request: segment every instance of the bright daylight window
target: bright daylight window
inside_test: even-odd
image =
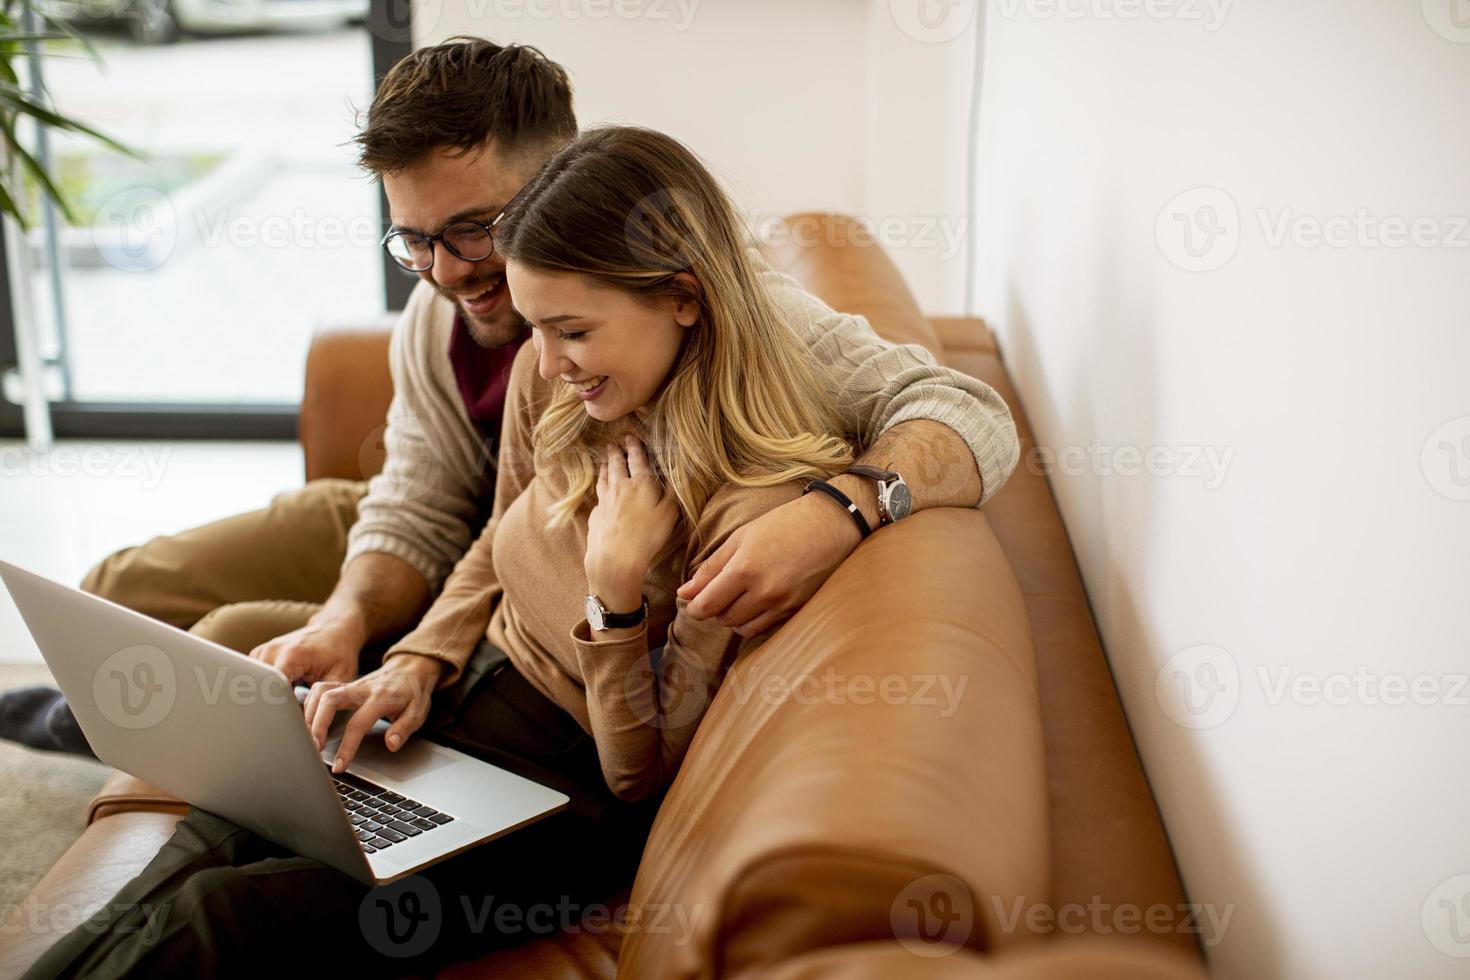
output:
[[[54,131],[39,139],[28,124],[21,135],[72,205],[74,216],[48,215],[32,180],[24,255],[10,257],[10,274],[28,278],[30,307],[51,401],[156,406],[186,403],[294,405],[300,398],[304,360],[312,331],[323,323],[371,320],[384,311],[384,275],[377,243],[383,229],[377,189],[353,163],[354,110],[367,107],[373,87],[372,37],[362,23],[368,0],[96,0],[52,0],[41,9],[73,26],[95,49],[99,62],[76,40],[50,44],[39,63],[55,109],[145,154],[141,160],[119,154],[84,136]],[[14,377],[6,383],[7,401],[16,402]]]

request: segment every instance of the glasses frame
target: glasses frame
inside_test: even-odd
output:
[[[490,257],[495,251],[494,229],[507,212],[503,210],[488,222],[471,219],[462,219],[449,223],[438,233],[422,235],[391,227],[380,241],[380,245],[389,257],[403,270],[414,274],[431,271],[436,259],[435,242],[440,243],[455,257],[466,262],[478,262]],[[473,257],[463,254],[445,238],[450,228],[465,224],[477,226],[486,234],[489,240],[489,249],[484,255]],[[397,237],[411,236],[427,243],[429,250],[429,263],[421,269],[408,267],[390,249],[390,241]]]

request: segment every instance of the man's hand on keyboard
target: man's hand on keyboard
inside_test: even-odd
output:
[[[404,653],[389,658],[382,667],[351,682],[321,681],[313,684],[305,703],[304,718],[319,751],[324,747],[327,733],[338,711],[350,709],[353,713],[342,735],[332,770],[339,773],[349,766],[366,734],[379,719],[388,718],[392,723],[384,739],[388,748],[394,752],[422,725],[428,715],[433,694],[444,667],[443,662],[430,657]]]

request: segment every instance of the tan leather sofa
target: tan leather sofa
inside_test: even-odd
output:
[[[836,308],[863,314],[888,339],[924,344],[946,363],[995,385],[1014,411],[1022,442],[1023,462],[986,509],[926,511],[867,540],[802,611],[733,671],[715,699],[653,829],[629,897],[635,914],[617,929],[595,918],[544,939],[445,970],[443,976],[662,977],[1204,977],[1205,971],[1169,847],[1120,707],[1067,538],[1046,478],[1029,464],[1032,434],[987,327],[978,319],[924,318],[891,261],[843,219],[806,215],[787,219],[793,235],[769,257]],[[0,931],[0,977],[23,969],[56,935],[22,925],[29,910],[65,907],[83,915],[101,906],[158,851],[184,806],[167,795],[119,772],[92,801],[87,830]],[[381,465],[381,428],[389,395],[385,332],[376,328],[323,333],[312,346],[300,424],[309,477],[367,475]]]

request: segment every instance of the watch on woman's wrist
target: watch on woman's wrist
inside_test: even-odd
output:
[[[639,608],[633,612],[617,613],[608,611],[596,594],[588,594],[584,601],[585,616],[590,628],[595,631],[637,627],[645,621],[647,610],[647,600],[645,596]]]

